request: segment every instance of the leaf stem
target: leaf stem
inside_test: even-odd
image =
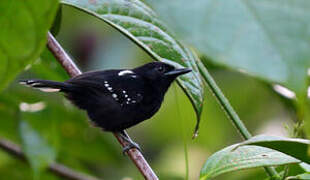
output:
[[[173,88],[174,86],[175,101],[175,105],[177,110],[177,114],[176,117],[181,120],[181,135],[183,139],[184,152],[185,164],[185,180],[189,180],[189,159],[188,148],[188,144],[186,135],[185,130],[185,128],[186,130],[185,125],[186,127],[184,118],[181,114],[181,109],[183,108],[179,107],[182,105],[179,102],[178,94],[177,89],[177,88],[174,84]]]
[[[50,32],[48,32],[48,39],[47,46],[49,50],[53,53],[56,59],[63,67],[71,77],[79,75],[82,73],[71,59],[69,56],[60,45]],[[128,151],[128,155],[145,179],[150,180],[158,180],[158,178],[143,156],[140,151],[134,148]],[[126,147],[129,143],[123,139],[119,133],[114,133],[114,135],[117,139],[121,145],[122,147]],[[130,137],[126,134],[128,139],[130,139]]]
[[[251,134],[241,120],[236,112],[231,105],[228,100],[224,95],[220,88],[218,86],[213,78],[210,74],[207,69],[201,61],[197,61],[197,64],[200,72],[213,93],[221,106],[235,127],[244,139],[247,140],[251,138],[252,136]],[[269,176],[276,179],[280,179],[279,175],[273,167],[264,167],[265,171],[267,172]]]
[[[228,116],[229,118],[237,129],[238,131],[245,140],[246,140],[252,137],[252,136],[241,120],[236,112],[230,104],[228,100],[224,95],[208,71],[205,67],[202,62],[199,61],[198,64],[199,71],[200,71],[202,75],[205,80],[218,101]]]

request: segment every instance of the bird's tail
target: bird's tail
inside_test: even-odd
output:
[[[59,82],[47,80],[41,80],[31,79],[29,80],[23,80],[19,81],[20,84],[28,86],[39,89],[40,90],[46,92],[53,92],[66,91],[70,91],[72,85],[65,82]]]

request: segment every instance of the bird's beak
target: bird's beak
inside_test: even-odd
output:
[[[177,76],[193,71],[191,69],[187,68],[182,68],[178,69],[175,69],[164,74],[166,76]]]

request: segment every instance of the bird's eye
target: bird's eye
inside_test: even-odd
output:
[[[157,69],[157,71],[162,73],[163,71],[164,73],[164,67],[163,66],[159,66]]]

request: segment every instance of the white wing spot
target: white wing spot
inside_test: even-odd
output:
[[[130,101],[132,99],[129,98],[126,100]]]
[[[109,87],[109,84],[104,84],[105,87]]]
[[[110,87],[106,88],[110,91],[112,90],[112,87]]]
[[[37,88],[41,91],[46,92],[59,92],[60,90],[61,89],[49,88]]]
[[[107,84],[109,82],[105,81],[103,82]]]
[[[127,96],[129,95],[125,94],[125,98],[129,97]]]
[[[122,91],[125,95],[126,91],[125,90]]]
[[[35,82],[28,85],[32,86],[41,85],[41,83]]]
[[[124,71],[120,71],[118,74],[118,76],[122,76],[128,74],[134,74],[134,72],[130,70],[123,70]]]
[[[117,95],[116,94],[112,94],[112,96],[113,98],[117,98]]]

